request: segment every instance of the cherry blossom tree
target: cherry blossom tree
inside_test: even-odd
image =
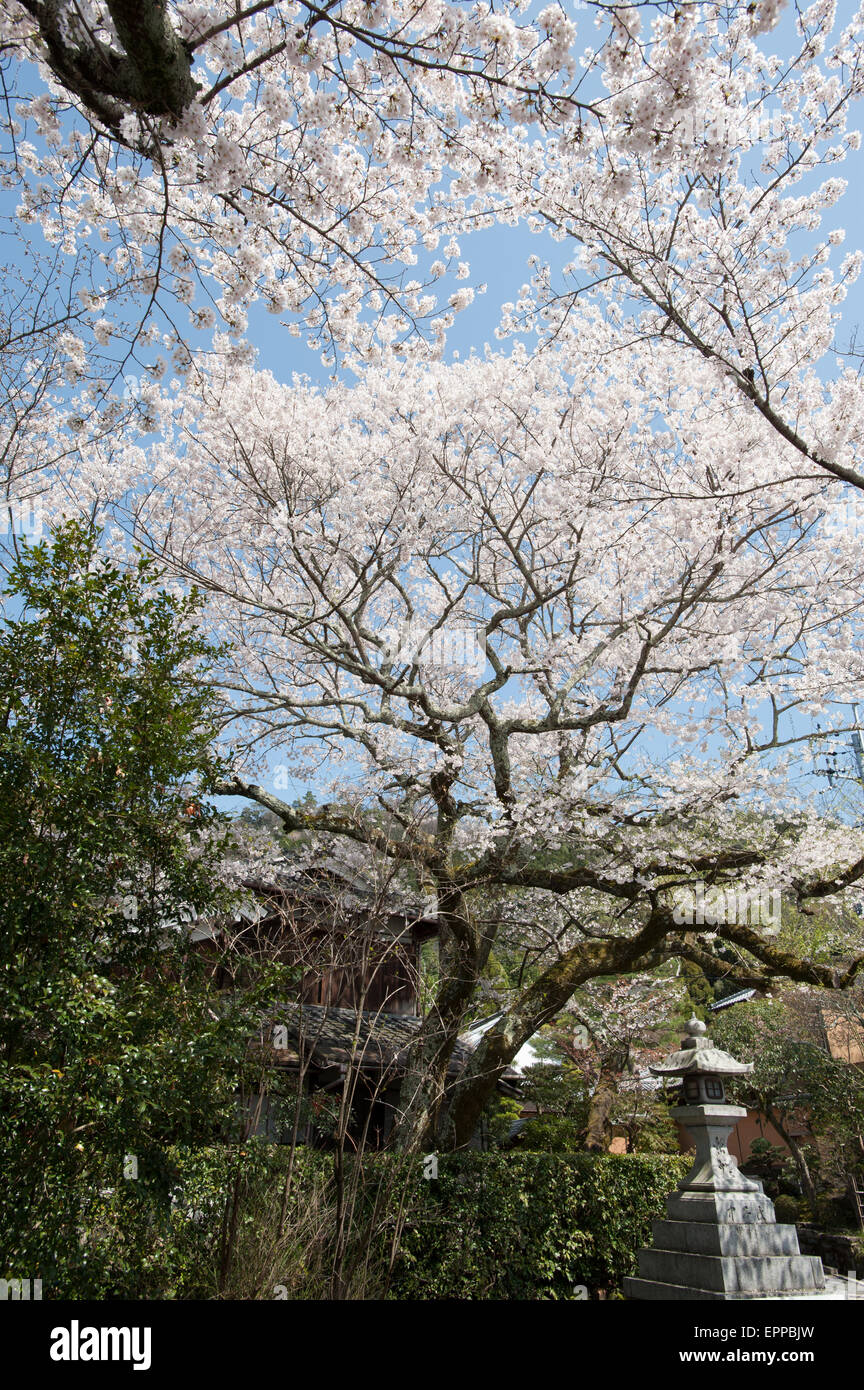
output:
[[[477,285],[452,286],[450,277],[471,278],[456,235],[494,222],[529,217],[617,256],[634,285],[663,298],[652,267],[660,246],[622,237],[634,214],[628,189],[642,170],[667,172],[648,201],[666,206],[685,180],[711,179],[723,166],[723,152],[702,134],[706,123],[735,121],[771,99],[793,103],[782,139],[794,138],[794,120],[802,121],[808,149],[792,161],[800,172],[837,128],[860,80],[855,29],[826,77],[815,66],[834,12],[824,1],[807,13],[804,46],[787,66],[758,48],[783,8],[777,0],[732,5],[652,3],[629,7],[588,0],[573,14],[553,3],[532,14],[521,0],[464,7],[447,0],[327,0],[262,0],[248,5],[179,3],[168,0],[10,0],[0,21],[9,132],[3,160],[4,182],[16,192],[18,230],[33,228],[33,257],[45,242],[85,273],[75,313],[61,341],[72,379],[88,377],[88,348],[112,346],[118,372],[139,354],[143,369],[187,368],[190,333],[216,327],[218,350],[243,355],[250,308],[261,303],[334,359],[338,351],[363,360],[393,351],[439,350],[455,312],[469,304]],[[690,244],[676,247],[676,262],[687,261]],[[683,217],[681,239],[694,230]]]
[[[496,200],[498,215],[528,219],[537,231],[546,228],[573,253],[563,270],[535,261],[532,279],[505,309],[500,336],[535,327],[543,339],[573,339],[575,304],[588,293],[650,344],[670,340],[686,348],[707,380],[734,386],[743,407],[760,416],[798,454],[800,468],[864,488],[861,448],[864,393],[853,355],[835,366],[840,306],[862,267],[861,249],[840,253],[846,233],[823,225],[847,187],[839,166],[860,144],[860,133],[848,128],[849,115],[864,89],[864,10],[838,31],[834,0],[819,0],[797,16],[798,46],[780,58],[759,41],[769,13],[738,14],[723,30],[709,24],[690,36],[699,49],[698,83],[684,84],[648,131],[641,123],[641,96],[630,83],[642,60],[639,9],[618,15],[613,120],[642,130],[642,137],[589,160],[570,129],[555,132],[528,157],[508,131],[501,154],[512,176]]]
[[[361,355],[441,338],[457,309],[472,298],[466,286],[442,302],[433,290],[449,264],[457,270],[459,249],[447,232],[451,173],[469,158],[478,189],[499,179],[501,161],[469,154],[478,141],[499,128],[606,128],[603,74],[617,22],[615,7],[591,0],[577,24],[555,3],[528,20],[521,2],[464,7],[449,0],[326,0],[263,0],[249,5],[179,3],[157,0],[12,0],[0,20],[9,134],[3,165],[6,184],[18,191],[18,227],[33,226],[70,261],[87,260],[90,283],[83,288],[87,324],[71,322],[65,342],[71,374],[85,375],[89,334],[100,344],[117,337],[121,368],[130,353],[159,345],[184,369],[190,329],[217,326],[229,334],[221,349],[241,351],[250,306],[261,302],[332,356],[338,347]],[[664,32],[656,66],[648,42],[638,79],[652,111],[661,105],[667,85]],[[576,30],[595,41],[587,60],[575,57]],[[660,0],[652,8],[671,15],[675,7]],[[443,260],[427,255],[445,242]]]
[[[740,952],[742,982],[782,976],[836,988],[852,981],[864,958],[853,951],[842,966],[784,942],[771,916],[747,908],[777,892],[802,905],[841,892],[864,874],[862,831],[821,824],[795,786],[815,715],[861,682],[860,545],[832,532],[823,476],[802,476],[794,444],[781,445],[769,421],[740,409],[735,383],[700,380],[684,347],[663,338],[651,356],[600,313],[582,308],[578,333],[561,350],[369,372],[358,386],[286,387],[254,370],[202,376],[199,392],[152,398],[156,435],[144,441],[96,442],[69,484],[76,506],[113,509],[119,544],[132,535],[186,584],[193,580],[210,595],[209,623],[235,646],[233,671],[222,687],[238,753],[235,776],[221,788],[277,812],[288,829],[308,828],[360,842],[435,895],[441,930],[441,972],[436,997],[419,1035],[403,1090],[402,1142],[466,1142],[498,1076],[520,1045],[592,978],[644,971],[677,955],[721,974],[714,943]],[[531,977],[483,1039],[454,1092],[445,1095],[446,1064],[494,944],[509,918],[522,920],[536,957]],[[325,806],[307,813],[255,781],[255,759],[280,758],[276,773],[327,783]],[[680,912],[683,891],[728,889],[745,908],[704,918]]]
[[[319,347],[329,363],[442,353],[448,328],[476,294],[466,235],[496,222],[546,229],[568,251],[563,268],[534,263],[532,277],[505,307],[500,334],[539,329],[543,340],[572,342],[579,302],[599,303],[647,344],[672,341],[687,349],[704,378],[728,390],[798,452],[800,468],[861,488],[862,387],[853,365],[825,374],[843,299],[860,267],[860,252],[841,253],[842,230],[818,231],[843,191],[839,165],[859,141],[846,123],[864,82],[861,14],[838,28],[835,4],[822,0],[798,15],[799,46],[780,57],[770,51],[782,3],[620,7],[591,2],[572,17],[554,5],[533,16],[489,6],[313,4],[272,0],[249,6],[13,0],[0,18],[0,54],[9,122],[1,169],[16,208],[5,239],[15,241],[0,288],[0,339],[7,382],[4,494],[12,501],[37,497],[46,468],[77,442],[56,430],[59,404],[73,430],[118,431],[150,422],[150,392],[171,368],[179,391],[202,333],[229,367],[252,361],[248,313],[260,304]],[[43,444],[17,447],[22,422]]]
[[[553,1035],[560,1050],[586,1077],[590,1090],[585,1139],[586,1150],[599,1152],[608,1148],[614,1109],[622,1094],[629,1092],[636,1106],[646,1101],[646,1058],[659,1059],[658,1050],[646,1050],[668,1026],[670,1015],[679,1013],[685,992],[679,978],[668,971],[649,974],[636,973],[611,980],[589,980],[570,1000],[564,1014],[556,1022]]]
[[[711,379],[732,382],[745,404],[799,451],[802,465],[860,486],[861,387],[851,368],[826,384],[821,364],[834,339],[839,304],[859,269],[859,254],[839,255],[842,231],[811,237],[843,191],[836,169],[859,138],[845,126],[864,79],[861,15],[838,32],[835,4],[821,0],[799,15],[800,44],[781,58],[769,51],[782,3],[621,7],[592,0],[571,17],[554,4],[529,19],[519,7],[334,3],[321,6],[272,0],[248,6],[86,0],[13,0],[0,19],[0,50],[9,123],[1,170],[16,205],[8,235],[18,240],[0,297],[0,343],[20,356],[23,376],[45,363],[38,394],[84,386],[69,418],[118,431],[137,410],[146,420],[148,386],[172,368],[182,382],[202,332],[227,361],[250,361],[249,312],[261,305],[321,349],[328,363],[442,352],[449,327],[476,294],[466,234],[499,222],[545,229],[574,252],[561,272],[540,265],[504,311],[501,334],[539,326],[544,336],[568,338],[574,304],[589,294],[649,342],[670,337],[688,348]]]

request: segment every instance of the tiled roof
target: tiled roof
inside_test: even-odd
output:
[[[436,913],[434,898],[418,896],[418,891],[389,873],[383,882],[369,863],[342,862],[335,851],[313,863],[301,864],[290,854],[275,854],[255,873],[239,874],[240,881],[276,895],[323,897],[331,901],[337,894],[340,900],[357,908],[396,912],[413,918]]]
[[[346,1064],[353,1061],[363,1069],[391,1071],[396,1075],[404,1069],[408,1050],[423,1021],[418,1017],[311,1004],[286,1004],[274,1009],[267,1019],[274,1026],[285,1026],[289,1046],[280,1060],[287,1061],[301,1052],[319,1066]],[[462,1037],[456,1043],[449,1063],[448,1075],[459,1074],[475,1047]],[[509,1067],[501,1079],[509,1090],[518,1075]]]
[[[435,903],[389,886],[386,892],[356,872],[352,874],[336,861],[329,861],[312,869],[297,869],[286,855],[273,858],[265,874],[238,876],[237,882],[251,896],[232,922],[260,923],[288,909],[295,911],[304,907],[330,915],[336,912],[360,923],[368,920],[377,929],[401,936],[407,929],[426,937],[437,934],[438,926]],[[228,919],[219,918],[217,922],[200,922],[192,939],[218,935],[218,924],[228,925]]]
[[[421,1022],[420,1018],[372,1011],[307,1004],[285,1004],[272,1013],[272,1024],[285,1026],[291,1049],[310,1054],[316,1063],[327,1065],[355,1060],[365,1067],[401,1069]],[[452,1072],[460,1070],[470,1051],[457,1042],[451,1065]]]
[[[745,1002],[753,998],[756,992],[754,988],[745,988],[713,1002],[709,1006],[710,1011],[714,1012],[719,1011],[740,1002]]]

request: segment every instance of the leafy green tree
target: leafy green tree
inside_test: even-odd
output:
[[[532,1101],[537,1107],[538,1113],[551,1115],[576,1121],[584,1126],[586,1122],[590,1095],[584,1074],[565,1058],[562,1062],[547,1060],[540,1060],[525,1071],[522,1086],[522,1095],[524,1100]]]
[[[56,1294],[75,1295],[101,1287],[93,1263],[92,1212],[105,1183],[131,1208],[170,1206],[171,1168],[164,1156],[168,1143],[208,1141],[231,1130],[246,1021],[213,998],[212,965],[189,952],[184,921],[227,904],[216,870],[229,822],[205,798],[222,767],[213,752],[214,699],[205,680],[222,654],[198,631],[199,596],[167,593],[151,560],[137,556],[125,567],[98,557],[99,533],[75,522],[55,529],[50,542],[24,548],[9,577],[0,641],[0,981],[0,1273],[43,1278]]]
[[[665,1098],[642,1092],[621,1094],[614,1115],[615,1123],[624,1130],[628,1153],[677,1155],[680,1151],[677,1126],[669,1113],[669,1104]]]
[[[511,1131],[521,1114],[522,1106],[520,1102],[511,1097],[498,1094],[487,1105],[482,1116],[479,1132],[482,1147],[486,1149],[497,1149],[508,1141]]]
[[[829,1139],[841,1168],[854,1166],[856,1149],[860,1160],[860,1137],[864,1130],[864,1079],[859,1068],[832,1056],[826,1042],[818,992],[812,991],[777,999],[758,1000],[726,1010],[712,1028],[717,1045],[754,1064],[753,1073],[734,1080],[733,1094],[736,1100],[760,1111],[777,1130],[792,1155],[803,1192],[812,1205],[819,1195],[812,1162],[817,1155],[797,1135],[795,1121],[805,1115],[812,1134]]]

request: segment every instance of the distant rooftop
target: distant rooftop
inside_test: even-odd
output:
[[[745,1002],[756,995],[756,989],[750,988],[738,991],[712,1003],[709,1006],[710,1011],[714,1012],[722,1010],[734,1004]]]

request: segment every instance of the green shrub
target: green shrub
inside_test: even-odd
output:
[[[271,1299],[278,1284],[286,1285],[289,1297],[327,1297],[327,1256],[334,1222],[331,1188],[333,1156],[301,1147],[291,1157],[289,1148],[252,1140],[243,1145],[172,1146],[161,1152],[158,1173],[145,1158],[139,1164],[138,1179],[101,1187],[98,1176],[81,1195],[83,1224],[79,1232],[80,1256],[75,1270],[66,1267],[44,1282],[45,1298],[177,1300],[222,1298]],[[293,1177],[286,1201],[285,1180],[290,1162]],[[110,1171],[107,1162],[102,1167],[102,1180]]]
[[[843,1229],[849,1223],[850,1212],[848,1208],[848,1198],[844,1196],[833,1196],[829,1194],[822,1194],[817,1199],[813,1216],[815,1221],[822,1230]]]
[[[692,1164],[688,1158],[666,1156],[561,1154],[516,1151],[505,1154],[467,1153],[440,1157],[437,1179],[423,1184],[412,1203],[389,1295],[400,1299],[565,1299],[574,1297],[574,1288],[615,1288],[635,1268],[637,1248],[650,1241],[650,1218],[662,1212],[666,1196]]]
[[[630,1148],[631,1152],[639,1154],[680,1155],[679,1134],[677,1126],[670,1114],[668,1105],[662,1101],[645,1101],[644,1112],[633,1127],[635,1131]]]
[[[581,1150],[584,1129],[577,1121],[561,1116],[548,1114],[533,1117],[527,1121],[517,1136],[516,1143],[519,1150],[556,1153],[577,1153]]]
[[[782,1194],[776,1198],[774,1205],[777,1222],[783,1224],[796,1224],[799,1219],[799,1204],[795,1198],[786,1194]]]

